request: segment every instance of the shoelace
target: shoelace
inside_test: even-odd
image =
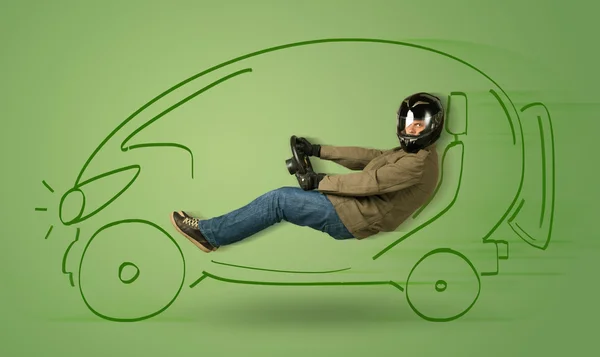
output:
[[[184,217],[183,223],[196,229],[198,229],[198,223],[199,219],[198,218],[186,217],[185,219]]]

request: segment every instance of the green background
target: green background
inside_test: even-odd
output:
[[[520,1],[490,2],[315,1],[41,2],[3,2],[0,17],[2,53],[2,205],[4,219],[1,229],[0,352],[1,356],[212,355],[436,355],[588,355],[595,344],[598,292],[596,285],[598,235],[592,227],[598,190],[594,180],[596,171],[595,113],[600,103],[596,96],[595,8],[589,2],[575,1],[560,5]],[[72,186],[81,167],[99,143],[130,114],[173,85],[207,68],[247,53],[292,42],[339,37],[375,38],[418,43],[454,54],[478,66],[503,86],[518,107],[540,100],[552,111],[556,168],[555,215],[551,246],[545,251],[535,250],[513,237],[515,253],[499,276],[482,279],[482,294],[470,313],[450,323],[433,323],[420,319],[409,307],[403,293],[389,286],[270,286],[230,284],[208,279],[189,287],[214,260],[280,269],[323,270],[349,266],[359,267],[357,280],[375,276],[404,281],[407,272],[373,271],[368,265],[371,256],[396,238],[395,232],[367,241],[337,242],[317,232],[282,224],[254,238],[209,256],[199,251],[170,228],[169,211],[183,208],[205,216],[219,215],[244,204],[269,189],[297,183],[284,169],[291,134],[308,136],[321,143],[389,148],[396,145],[394,111],[401,98],[415,90],[470,91],[478,108],[471,116],[473,144],[484,145],[468,158],[469,183],[464,198],[473,207],[431,231],[437,233],[484,229],[489,219],[482,208],[494,209],[513,190],[519,167],[513,164],[514,152],[504,147],[507,132],[481,78],[456,64],[408,50],[398,51],[366,45],[329,45],[312,49],[288,50],[249,60],[208,77],[204,85],[234,71],[252,67],[254,72],[217,87],[164,117],[135,140],[141,142],[178,142],[194,151],[194,179],[190,175],[190,159],[183,150],[153,148],[119,152],[120,139],[109,144],[94,163],[90,176],[137,162],[143,170],[135,184],[107,209],[79,226],[83,243],[100,227],[115,220],[140,217],[156,223],[173,236],[185,257],[186,276],[181,293],[170,308],[154,318],[132,323],[111,322],[93,315],[61,269],[63,254],[75,237],[76,227],[60,225],[58,210],[61,195]],[[160,236],[125,230],[100,243],[90,259],[90,272],[101,278],[89,286],[100,305],[123,314],[149,306],[172,292],[182,264],[175,249]],[[134,259],[156,275],[139,290],[129,295],[102,268],[120,259]],[[403,265],[420,257],[418,242],[396,247]],[[68,268],[75,271],[85,243],[74,245]],[[117,185],[97,188],[87,205],[113,192]],[[235,273],[237,277],[270,278],[270,274]],[[318,163],[320,170],[343,172],[338,166]],[[179,99],[201,87],[182,89]],[[443,237],[428,248],[447,244]],[[125,136],[144,122],[128,126]],[[53,194],[42,183],[43,179],[55,190]]]

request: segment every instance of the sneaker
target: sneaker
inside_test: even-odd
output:
[[[203,251],[208,253],[217,250],[217,248],[210,244],[201,233],[198,227],[198,223],[199,219],[190,216],[181,210],[180,212],[172,212],[171,217],[171,221],[174,226],[178,231],[199,248]]]

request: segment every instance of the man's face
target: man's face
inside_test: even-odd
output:
[[[414,120],[407,126],[406,126],[405,130],[407,134],[416,136],[420,134],[425,128],[425,121],[423,120]]]

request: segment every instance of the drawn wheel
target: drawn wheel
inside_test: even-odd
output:
[[[157,315],[166,310],[173,302],[181,291],[185,276],[185,263],[183,254],[173,238],[163,229],[151,222],[140,220],[124,220],[103,226],[92,236],[84,249],[79,268],[79,286],[82,297],[88,308],[99,317],[109,320],[122,322],[143,320]]]
[[[447,248],[440,248],[432,251],[424,255],[415,265],[409,274],[406,287],[407,300],[410,306],[416,314],[428,321],[448,321],[456,319],[467,313],[473,306],[479,297],[481,285],[479,276],[474,266],[465,256],[458,252]]]

